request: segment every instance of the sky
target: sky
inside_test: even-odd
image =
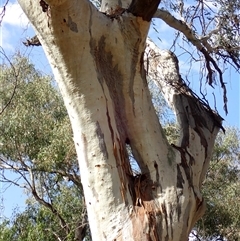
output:
[[[0,45],[10,59],[17,52],[29,57],[30,59],[35,65],[38,70],[44,74],[51,74],[51,69],[41,47],[26,47],[21,43],[28,38],[34,36],[34,32],[30,24],[18,4],[13,0],[8,3],[6,10],[6,13],[3,19],[0,30]],[[220,114],[225,120],[223,124],[226,126],[236,126],[240,128],[240,79],[239,74],[236,74],[235,69],[230,68],[225,71],[224,77],[227,83],[228,107],[229,114],[226,116],[223,110],[222,92],[220,87],[215,87],[215,90],[206,85],[204,88],[208,93],[208,97],[212,103],[214,102],[212,93],[214,92],[217,100],[217,108]],[[23,209],[26,196],[21,189],[11,187],[5,190],[5,187],[0,187],[0,218],[3,216],[10,218],[14,209],[17,205],[21,209]],[[151,38],[162,48],[170,48],[172,42],[168,40],[172,40],[175,33],[169,30],[169,27],[161,21],[155,20],[154,27],[158,29],[159,34],[152,28],[150,31]],[[199,92],[199,65],[194,63],[192,73],[187,77],[190,82],[190,87]],[[184,77],[189,68],[189,57],[182,57],[179,62],[182,75]],[[181,57],[181,50],[176,54]],[[1,0],[1,4],[5,4],[3,0]],[[1,63],[4,63],[1,58]]]

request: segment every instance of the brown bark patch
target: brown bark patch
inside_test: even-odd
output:
[[[151,201],[146,203],[145,207],[143,206],[140,207],[136,206],[134,210],[134,213],[131,218],[133,230],[133,239],[135,240],[150,241],[159,241],[161,236],[162,231],[161,226],[162,228],[162,215],[159,208],[157,207],[156,206],[154,201]]]
[[[160,2],[160,0],[132,0],[132,1],[128,9],[128,11],[132,13],[133,15],[138,16],[143,18],[143,20],[147,21],[151,21],[152,18],[157,9]]]
[[[126,120],[125,105],[123,89],[123,74],[119,71],[118,66],[113,64],[113,56],[111,52],[107,52],[106,47],[106,39],[103,35],[98,42],[92,39],[90,43],[91,53],[94,59],[96,66],[98,76],[98,80],[102,87],[104,94],[105,92],[103,85],[104,81],[105,82],[109,90],[112,102],[114,106],[114,110],[115,120],[117,125],[118,131],[120,135],[122,140],[126,140],[127,135],[126,132]],[[107,103],[107,98],[106,101]]]
[[[108,155],[109,157],[108,153],[104,137],[104,134],[101,129],[99,122],[97,122],[96,125],[96,132],[98,139],[99,143],[99,147],[104,156],[105,159],[108,159]]]
[[[76,23],[72,20],[71,16],[68,15],[67,25],[71,31],[78,33],[78,28]]]

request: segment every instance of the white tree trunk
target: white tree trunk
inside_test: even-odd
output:
[[[91,231],[93,240],[175,240],[186,240],[194,224],[203,213],[204,207],[200,189],[208,164],[215,137],[221,125],[221,119],[203,106],[182,84],[173,58],[167,53],[159,55],[159,51],[151,42],[147,47],[147,52],[150,57],[148,67],[150,76],[155,79],[163,91],[171,105],[173,105],[182,129],[182,136],[179,146],[172,146],[168,144],[152,104],[146,80],[146,73],[144,69],[144,54],[149,26],[149,19],[154,12],[151,7],[148,14],[137,15],[143,8],[137,5],[138,1],[134,1],[130,4],[126,1],[119,5],[119,1],[105,1],[102,7],[110,16],[100,12],[86,0],[45,1],[45,12],[36,0],[19,0],[20,4],[35,28],[42,45],[47,55],[62,94],[71,121],[78,158]],[[129,162],[126,145],[130,146],[135,158],[141,169],[141,175],[134,177]],[[123,10],[127,5],[130,5],[128,12]]]

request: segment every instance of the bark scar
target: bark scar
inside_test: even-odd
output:
[[[76,32],[78,32],[78,28],[76,22],[73,21],[71,17],[71,16],[68,15],[67,25],[71,31],[78,33]]]
[[[103,154],[105,159],[108,159],[109,156],[108,153],[104,137],[104,134],[101,129],[99,122],[97,120],[96,125],[96,133],[98,137],[99,142],[99,146],[101,150],[101,151]]]

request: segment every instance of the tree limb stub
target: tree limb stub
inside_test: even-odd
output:
[[[26,47],[33,46],[41,46],[41,43],[38,38],[36,34],[35,36],[29,39],[26,39],[26,41],[22,42]]]
[[[141,17],[146,21],[151,21],[152,18],[157,9],[159,4],[160,4],[160,0],[151,0],[153,1],[145,0],[132,0],[132,1],[128,9],[128,11],[132,13],[132,14],[136,16]]]

